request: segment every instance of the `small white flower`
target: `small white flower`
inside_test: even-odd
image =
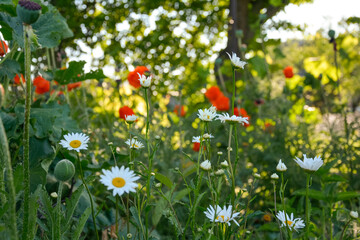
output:
[[[220,176],[224,174],[225,173],[223,169],[220,169],[216,171],[215,174],[216,175]]]
[[[290,231],[295,230],[297,231],[299,228],[303,228],[306,226],[301,218],[296,218],[295,220],[292,212],[290,218],[288,214],[287,213],[285,218],[285,212],[280,210],[276,216],[281,222],[282,223],[281,227],[289,227]]]
[[[323,160],[319,157],[321,156],[317,156],[314,158],[308,158],[307,159],[306,154],[304,154],[304,160],[302,161],[298,158],[294,159],[298,165],[302,168],[307,171],[314,172],[318,170],[323,164]]]
[[[225,159],[224,161],[220,163],[222,167],[227,168],[229,166],[227,161]]]
[[[139,149],[144,147],[144,145],[139,141],[134,138],[132,140],[131,138],[131,142],[129,138],[125,143],[132,149]]]
[[[115,166],[110,169],[112,170],[108,170],[102,169],[103,175],[100,175],[100,182],[107,186],[108,190],[113,190],[113,196],[117,196],[116,195],[120,196],[124,193],[135,192],[135,189],[138,185],[134,182],[140,178],[140,177],[135,175],[133,171],[128,168]]]
[[[155,186],[157,188],[161,188],[162,184],[160,183],[156,183]]]
[[[200,136],[193,136],[192,141],[194,143],[200,143]]]
[[[56,192],[52,192],[50,195],[51,197],[56,198],[58,197],[58,194]]]
[[[211,162],[208,160],[203,161],[200,165],[200,169],[201,168],[206,171],[210,170],[211,168]]]
[[[230,223],[231,219],[233,221],[239,226],[238,222],[234,219],[241,213],[239,212],[232,212],[232,205],[229,205],[229,207],[227,209],[225,205],[224,208],[222,208],[218,205],[214,207],[216,208],[215,209],[211,206],[206,209],[208,210],[204,212],[206,216],[210,221],[214,222],[227,223],[230,227]]]
[[[217,109],[216,107],[212,105],[209,109],[210,111],[216,113]]]
[[[64,135],[65,140],[61,140],[60,143],[63,147],[68,149],[69,150],[75,150],[78,152],[80,152],[80,150],[86,150],[88,146],[87,143],[89,141],[89,137],[82,133],[68,133],[70,134]]]
[[[283,172],[287,170],[287,168],[285,164],[283,163],[281,159],[280,159],[278,164],[276,168],[277,171]]]
[[[139,76],[139,80],[142,87],[146,88],[150,87],[151,83],[152,76],[151,78],[151,76],[147,77],[145,75],[141,75],[138,73],[137,73]]]
[[[279,176],[275,173],[274,172],[271,176],[271,179],[276,180],[280,179],[279,178]]]
[[[216,112],[214,112],[209,109],[203,109],[205,110],[199,109],[197,114],[199,118],[203,121],[207,121],[209,122],[213,120],[216,116],[217,115]]]
[[[244,117],[233,115],[231,116],[227,113],[223,113],[222,115],[220,114],[217,115],[217,119],[215,120],[219,120],[223,123],[225,122],[234,123],[242,123],[240,124],[244,125],[244,123],[249,123],[248,121],[248,117]]]
[[[227,53],[231,61],[233,66],[236,68],[240,68],[244,69],[244,67],[247,63],[244,61],[240,61],[242,60],[238,57],[237,57],[236,53],[232,52],[232,53],[231,57],[229,53]]]
[[[350,214],[351,217],[355,219],[357,219],[359,216],[357,211],[351,211]]]
[[[138,117],[137,116],[133,114],[134,115],[125,115],[126,122],[131,123],[135,122],[136,121]]]
[[[221,151],[217,152],[217,153],[219,156],[223,155],[223,152],[219,152]]]
[[[254,173],[254,177],[260,179],[261,177],[261,175],[257,173]]]
[[[207,133],[206,133],[203,135],[203,139],[210,139],[215,137],[211,134]]]

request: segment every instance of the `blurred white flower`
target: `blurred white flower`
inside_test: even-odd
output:
[[[222,167],[227,168],[229,166],[227,161],[225,159],[224,161],[220,163]]]
[[[211,134],[207,133],[206,132],[203,136],[204,139],[210,139],[215,137]]]
[[[239,226],[239,223],[234,219],[241,213],[239,212],[232,212],[232,205],[229,205],[229,207],[227,209],[225,205],[224,208],[222,208],[218,205],[214,207],[216,208],[215,209],[211,206],[206,209],[208,210],[204,212],[206,216],[210,221],[214,222],[227,223],[230,227],[230,223],[231,219],[233,221]]]
[[[257,173],[254,173],[254,177],[260,179],[261,177],[261,175]]]
[[[126,122],[131,123],[135,122],[138,118],[137,116],[133,114],[134,115],[125,115],[125,118]]]
[[[144,145],[139,141],[134,138],[130,139],[132,140],[128,139],[125,143],[132,149],[139,149],[144,147]]]
[[[275,180],[279,179],[279,176],[275,173],[274,173],[271,175],[271,179]]]
[[[280,159],[278,164],[276,168],[277,171],[283,172],[287,170],[287,168],[285,164],[283,163],[281,159]]]
[[[236,53],[232,52],[232,55],[231,55],[228,53],[227,53],[232,63],[232,64],[235,68],[239,68],[244,69],[244,67],[247,63],[244,61],[240,61],[242,60],[238,57],[237,57]]]
[[[317,171],[323,164],[323,160],[319,157],[321,156],[317,156],[314,158],[308,158],[307,159],[306,154],[303,155],[304,159],[303,161],[296,157],[296,159],[294,159],[298,165],[306,171],[313,172]]]
[[[223,169],[220,169],[216,171],[215,174],[216,175],[218,175],[219,176],[224,174],[225,173]]]
[[[200,143],[200,136],[193,136],[192,141],[194,143]]]
[[[248,117],[244,117],[233,115],[231,116],[227,113],[223,113],[222,115],[220,114],[217,115],[217,119],[215,120],[219,120],[223,123],[225,122],[234,123],[242,123],[240,124],[244,125],[244,123],[249,123],[248,121]]]
[[[203,109],[205,110],[199,109],[197,114],[199,118],[203,121],[207,121],[209,122],[213,120],[216,116],[217,115],[216,112],[214,112],[209,109]]]
[[[141,75],[138,73],[137,73],[139,76],[139,80],[142,87],[147,88],[151,85],[151,81],[152,77],[151,76],[147,77],[145,75]]]
[[[351,211],[350,214],[351,217],[355,219],[357,219],[359,216],[357,211]]]
[[[206,171],[210,170],[211,168],[211,162],[208,160],[203,161],[200,165],[200,169],[201,168]]]
[[[212,105],[209,109],[210,111],[216,113],[217,109],[216,107]]]
[[[296,232],[299,228],[303,228],[306,226],[301,218],[296,218],[295,220],[292,212],[290,218],[288,214],[287,213],[285,218],[285,212],[280,210],[276,216],[281,222],[282,223],[281,227],[288,227],[292,232],[292,230],[296,230]]]
[[[219,156],[223,155],[223,152],[219,152],[221,151],[217,152],[217,153]]]

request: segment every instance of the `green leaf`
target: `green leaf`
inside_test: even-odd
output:
[[[0,66],[0,78],[5,77],[10,78],[8,79],[12,79],[14,78],[16,74],[20,72],[20,66],[18,62],[14,60],[10,59],[6,59]]]
[[[329,200],[327,196],[322,192],[317,190],[309,189],[309,198],[313,198],[314,199],[326,201]],[[298,190],[294,192],[293,191],[293,195],[300,196],[306,196],[306,189],[300,189],[302,190]]]
[[[335,197],[336,201],[341,201],[348,200],[354,198],[360,197],[360,193],[353,191],[348,191],[350,192],[345,192],[337,193]]]
[[[138,228],[142,225],[140,224],[141,218],[140,220],[139,216],[138,212],[136,208],[132,206],[131,208],[130,206],[130,212],[132,213],[132,217],[133,217],[137,225],[135,226]]]
[[[80,185],[75,192],[74,191],[71,197],[66,199],[66,210],[64,222],[62,224],[63,227],[62,230],[63,233],[67,231],[70,226],[71,221],[75,210],[77,206],[81,196],[84,190],[84,185]]]
[[[184,197],[189,194],[189,193],[191,190],[187,188],[186,188],[184,189],[183,189],[180,191],[174,193],[174,198],[173,196],[174,201],[179,201]]]
[[[173,183],[172,182],[169,178],[164,175],[159,173],[155,173],[155,178],[163,184],[167,186],[168,188],[172,188]]]
[[[12,17],[8,14],[6,13],[0,12],[0,19],[1,25],[5,25],[6,27],[6,23],[12,30],[12,38],[6,38],[9,40],[15,40],[21,48],[22,47],[24,46],[23,32],[23,28],[22,21],[17,17]]]
[[[72,236],[74,237],[71,239],[76,239],[76,240],[80,238],[81,234],[86,223],[91,213],[91,209],[89,206],[82,214],[76,227]]]
[[[152,216],[152,223],[156,226],[159,222],[163,214],[163,213],[167,206],[167,203],[165,199],[162,198],[157,201],[154,211],[154,214]]]
[[[27,233],[28,239],[34,239],[37,231],[37,224],[36,226],[37,220],[37,211],[39,207],[38,201],[41,191],[41,186],[39,185],[36,191],[31,195],[30,199],[29,218],[29,232]]]
[[[49,229],[52,229],[52,225],[54,225],[55,218],[55,214],[54,209],[52,206],[52,203],[49,196],[47,191],[43,189],[43,190],[40,191],[40,196],[41,204],[42,202],[40,209],[42,210],[43,216],[44,214],[47,220],[45,226]],[[41,223],[40,225],[39,223],[40,227],[42,227]],[[43,229],[46,230],[48,230],[47,229]]]

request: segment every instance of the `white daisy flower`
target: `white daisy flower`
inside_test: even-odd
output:
[[[244,69],[244,67],[247,63],[244,61],[240,61],[242,60],[238,57],[237,57],[236,53],[232,52],[232,53],[231,57],[229,53],[227,53],[231,61],[233,66],[236,68],[240,68]]]
[[[208,210],[204,212],[206,216],[210,221],[214,222],[227,223],[230,227],[230,223],[231,219],[233,221],[239,226],[239,223],[234,219],[241,213],[239,212],[232,212],[232,207],[230,204],[228,208],[227,209],[225,205],[224,208],[221,208],[218,204],[215,208],[215,209],[211,206],[206,209]]]
[[[297,231],[299,228],[303,228],[306,226],[301,218],[296,218],[295,220],[292,212],[290,218],[288,214],[287,213],[285,218],[285,212],[280,210],[276,216],[281,222],[282,223],[281,227],[289,227],[290,231],[295,230]]]
[[[306,171],[314,172],[318,170],[323,164],[323,160],[319,157],[321,156],[317,156],[314,158],[308,158],[307,159],[306,154],[304,154],[304,160],[302,161],[298,158],[294,159],[298,165]]]
[[[192,141],[194,143],[200,143],[200,136],[193,136]]]
[[[285,164],[283,163],[281,159],[280,159],[278,164],[276,168],[277,171],[283,172],[287,170],[287,168]]]
[[[262,176],[258,173],[254,173],[254,175],[253,173],[254,177],[260,179],[261,177]]]
[[[61,140],[60,143],[63,147],[68,149],[69,150],[75,150],[78,152],[80,152],[80,150],[86,150],[88,146],[87,144],[89,140],[89,137],[82,133],[70,133],[66,135],[64,135],[65,140]]]
[[[359,216],[357,211],[350,211],[350,215],[353,219],[357,219]]]
[[[223,169],[220,169],[216,171],[215,174],[216,175],[220,176],[226,173],[224,171]]]
[[[151,78],[151,76],[147,77],[145,75],[141,75],[138,73],[137,73],[139,76],[139,80],[142,87],[146,88],[150,87],[151,83],[152,76]]]
[[[128,168],[126,168],[123,166],[120,168],[116,166],[111,168],[111,170],[108,170],[102,169],[103,175],[100,175],[100,182],[107,186],[108,190],[113,190],[113,196],[117,196],[115,195],[121,196],[124,192],[128,193],[131,192],[135,192],[135,188],[139,185],[138,184],[134,182],[140,178],[140,177],[135,175],[133,171]]]
[[[280,179],[279,178],[279,176],[275,173],[274,172],[271,176],[271,179],[276,180]]]
[[[137,116],[133,114],[134,115],[125,115],[125,118],[126,122],[131,123],[135,122],[138,118]]]
[[[128,139],[125,143],[132,149],[139,149],[144,147],[144,145],[139,141],[134,138],[130,139],[132,140]]]
[[[225,159],[224,161],[220,163],[222,167],[227,168],[229,166],[227,161]]]
[[[212,105],[209,109],[210,111],[216,113],[217,109],[216,107]]]
[[[248,117],[244,117],[233,115],[231,116],[227,113],[223,113],[222,115],[220,114],[217,115],[217,119],[215,120],[219,120],[223,123],[225,122],[234,123],[242,123],[240,124],[244,125],[244,123],[249,123],[248,121]]]
[[[206,171],[210,170],[211,168],[211,162],[208,160],[203,161],[200,165],[200,169],[201,168]]]
[[[203,121],[207,121],[209,122],[213,120],[216,116],[217,115],[216,112],[213,111],[209,109],[203,109],[205,110],[199,109],[198,112],[198,117]]]
[[[207,133],[206,132],[203,136],[204,139],[210,139],[215,137],[211,134]]]

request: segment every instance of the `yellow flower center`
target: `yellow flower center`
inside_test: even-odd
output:
[[[224,215],[222,215],[220,216],[219,216],[215,219],[219,220],[219,217],[223,218],[222,219],[223,222],[224,220]]]
[[[293,222],[289,220],[287,220],[286,222],[290,227],[293,223]]]
[[[120,188],[122,188],[126,183],[124,179],[120,177],[115,177],[112,181],[112,183],[115,187]]]
[[[210,119],[210,117],[211,116],[207,115],[207,119]]]
[[[133,145],[132,143],[132,148],[138,148],[139,146],[134,143]]]
[[[72,140],[74,141],[71,141],[69,145],[73,148],[77,148],[81,146],[81,141],[77,140]]]

